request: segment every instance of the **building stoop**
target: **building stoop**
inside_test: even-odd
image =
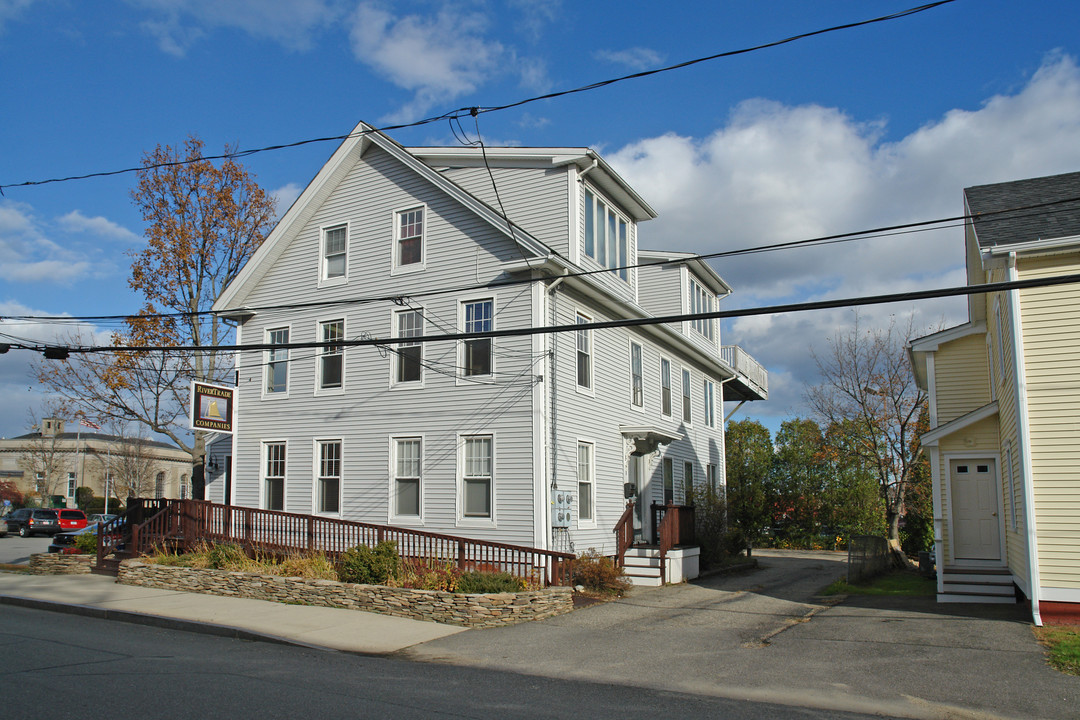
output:
[[[1011,604],[1017,602],[1016,590],[1011,573],[1007,568],[979,568],[947,566],[939,570],[942,577],[942,591],[937,594],[937,601],[944,603]]]
[[[659,547],[653,546],[636,546],[628,549],[624,556],[624,573],[634,586],[658,587],[664,584],[665,574],[667,583],[678,583],[698,577],[700,548],[696,546],[680,546],[668,551],[662,572]]]

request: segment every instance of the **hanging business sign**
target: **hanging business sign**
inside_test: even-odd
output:
[[[195,430],[207,430],[222,433],[232,434],[234,423],[234,408],[235,388],[212,385],[193,380],[191,395],[191,428]]]

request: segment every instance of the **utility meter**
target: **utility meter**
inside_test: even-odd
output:
[[[553,528],[569,528],[571,524],[572,502],[572,494],[568,491],[556,489],[552,491],[552,510],[551,515]]]

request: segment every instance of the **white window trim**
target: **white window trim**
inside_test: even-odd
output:
[[[316,349],[315,362],[315,373],[314,396],[332,396],[345,394],[346,382],[347,347],[341,346],[342,366],[341,386],[337,388],[322,388],[322,359],[325,348],[321,347]],[[342,322],[342,342],[347,338],[347,318],[342,316],[315,321],[315,337],[318,342],[323,342],[322,332],[324,324],[338,321]]]
[[[586,481],[591,487],[591,519],[581,520],[580,515],[581,500],[580,495],[580,487],[582,480],[578,475],[579,464],[577,452],[575,452],[575,495],[577,506],[573,515],[579,529],[585,530],[590,529],[596,529],[597,525],[596,469],[597,461],[597,446],[594,440],[581,437],[577,437],[576,449],[583,445],[588,445],[591,449],[590,477]]]
[[[419,203],[392,210],[391,276],[401,275],[424,271],[426,269],[428,242],[429,213],[427,203]],[[400,265],[398,261],[398,244],[400,240],[400,223],[399,219],[402,214],[421,209],[423,216],[423,225],[421,235],[421,258],[419,262],[405,265]]]
[[[692,368],[686,366],[682,366],[679,373],[681,394],[680,395],[681,408],[682,413],[680,419],[683,425],[687,427],[693,427],[693,406],[692,399],[693,373]]]
[[[387,520],[388,524],[419,526],[425,525],[426,519],[425,513],[426,505],[424,501],[425,482],[424,459],[427,442],[426,433],[389,435],[388,437],[388,489]],[[420,469],[418,495],[419,515],[400,515],[396,513],[396,496],[397,440],[414,440],[420,440]]]
[[[705,376],[702,383],[703,393],[703,426],[710,428],[716,428],[716,389],[717,383],[711,378]]]
[[[259,486],[259,501],[258,508],[267,510],[266,485],[267,476],[266,472],[268,455],[267,450],[269,445],[284,445],[285,463],[285,473],[283,477],[282,512],[288,512],[289,508],[287,491],[289,486],[288,476],[290,464],[289,459],[289,444],[287,439],[261,439],[260,444],[260,462],[258,478]],[[235,494],[235,476],[234,478],[234,496]]]
[[[645,359],[645,344],[630,338],[628,341],[628,355],[627,376],[629,396],[629,400],[628,404],[631,409],[644,415],[646,406]],[[641,349],[641,359],[642,401],[641,405],[634,405],[633,370],[633,346],[636,345]]]
[[[574,348],[574,364],[575,386],[578,393],[592,397],[595,397],[595,381],[596,377],[595,368],[595,361],[596,355],[594,342],[595,338],[594,333],[592,329],[585,330],[587,335],[589,348],[589,367],[588,388],[579,384],[578,379],[577,362],[578,358],[577,341],[577,334],[580,330],[576,331],[574,337],[575,341]],[[593,322],[593,318],[580,310],[575,310],[575,325],[579,319],[589,323]]]
[[[350,243],[351,229],[350,222],[342,222],[323,225],[319,226],[319,256],[318,288],[340,286],[348,283],[350,263]],[[327,231],[345,227],[345,272],[343,276],[331,278],[327,277],[326,242]]]
[[[620,208],[603,193],[586,181],[582,181],[583,188],[581,195],[580,215],[582,232],[579,249],[579,263],[584,267],[607,270],[617,279],[628,286],[633,285],[635,277],[633,268],[626,269],[626,278],[621,277],[619,270],[613,269],[623,266],[632,266],[637,263],[632,254],[634,224]],[[598,249],[601,238],[597,236],[594,228],[594,253],[596,257],[587,254],[585,240],[587,232],[586,221],[587,214],[586,207],[589,192],[593,195],[594,202],[613,212],[616,218],[616,237],[614,241],[614,248],[617,256],[619,252],[619,243],[617,233],[620,220],[626,227],[626,257],[623,263],[615,262],[610,265],[600,263]],[[594,220],[602,229],[606,241],[606,211],[604,222],[600,224],[596,214],[594,204]]]
[[[478,432],[458,433],[456,437],[457,448],[456,489],[456,526],[474,528],[497,528],[497,487],[498,469],[497,464],[498,450],[497,433],[479,431]],[[491,460],[492,468],[490,492],[491,516],[486,518],[464,515],[464,493],[465,439],[470,437],[489,437],[491,440],[492,456]]]
[[[323,517],[341,518],[343,505],[345,466],[345,453],[343,437],[332,437],[330,438],[314,438],[312,444],[312,495],[311,502],[312,514]],[[319,510],[319,497],[318,486],[321,475],[321,459],[320,446],[324,443],[338,443],[341,449],[340,466],[340,473],[338,477],[338,512],[324,512]],[[286,476],[288,472],[288,465],[286,461]]]
[[[265,400],[287,399],[292,389],[291,368],[293,361],[290,350],[286,350],[288,356],[285,362],[286,367],[285,392],[271,392],[267,390],[270,371],[270,354],[272,350],[263,350],[263,366],[261,396]],[[270,332],[281,330],[288,330],[288,343],[292,343],[294,339],[292,324],[287,324],[264,328],[263,334],[265,343],[270,343]]]
[[[425,387],[426,375],[424,363],[425,357],[425,343],[419,344],[421,354],[420,363],[420,379],[416,381],[397,381],[398,364],[402,357],[392,350],[388,354],[390,362],[389,385],[390,389],[416,389]],[[419,312],[421,324],[421,334],[425,334],[427,327],[427,321],[424,307],[393,308],[390,313],[390,336],[394,338],[400,338],[398,316],[407,312]],[[398,349],[400,345],[394,344],[391,348]]]
[[[670,358],[661,354],[658,365],[658,387],[660,395],[659,410],[660,416],[667,419],[673,419],[674,399],[673,373],[672,370],[674,366]],[[664,413],[664,374],[663,369],[666,361],[668,368],[668,393],[669,397],[668,408],[668,412]]]
[[[465,346],[466,340],[459,340],[457,344],[457,362],[456,385],[465,385],[483,383],[494,383],[497,375],[496,356],[497,339],[492,336],[490,349],[491,355],[490,361],[491,367],[490,375],[465,375]],[[482,295],[480,296],[460,299],[458,303],[458,324],[459,332],[466,332],[465,321],[465,306],[471,303],[490,301],[492,309],[491,330],[497,330],[497,319],[499,310],[496,295]]]

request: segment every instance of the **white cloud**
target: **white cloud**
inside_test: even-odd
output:
[[[58,218],[58,225],[67,232],[86,232],[104,238],[129,241],[138,240],[138,236],[128,229],[101,216],[87,217],[78,210],[74,210]]]
[[[962,212],[962,188],[974,185],[1073,171],[1080,166],[1080,72],[1073,58],[1054,54],[1016,94],[993,96],[976,110],[953,110],[896,142],[882,142],[885,121],[859,122],[837,109],[811,105],[792,107],[760,99],[740,103],[724,126],[702,139],[668,135],[640,140],[606,158],[659,211],[659,218],[640,227],[641,246],[709,253],[955,215]],[[737,292],[723,306],[733,308],[817,298],[855,296],[963,284],[962,229],[955,228],[804,249],[779,251],[713,261]],[[807,351],[851,319],[846,310],[738,320],[726,329],[725,341],[738,343],[766,364],[778,380],[777,393],[755,411],[781,415],[801,406],[801,385],[817,377]],[[919,303],[916,323],[923,327],[964,321],[964,303],[960,299]],[[908,313],[912,308],[880,307],[861,311],[867,322],[885,323],[891,313]]]
[[[84,253],[62,246],[49,238],[44,225],[34,213],[30,205],[9,200],[0,200],[0,278],[10,282],[33,283],[69,283],[99,269]]]
[[[0,33],[3,32],[7,23],[17,18],[37,0],[0,0]]]
[[[637,70],[644,70],[659,67],[663,60],[663,56],[652,49],[641,47],[635,47],[617,51],[609,50],[596,50],[593,54],[594,58],[602,61],[625,66]]]
[[[350,36],[354,56],[390,82],[413,93],[412,99],[382,121],[405,122],[419,118],[437,105],[474,92],[484,83],[508,73],[516,74],[524,87],[536,90],[549,86],[544,63],[536,58],[519,57],[515,51],[488,37],[491,22],[486,14],[447,2],[433,15],[394,15],[379,2],[360,2],[352,16]]]
[[[521,14],[521,20],[514,24],[534,41],[540,40],[544,29],[550,24],[557,20],[561,9],[561,0],[508,0],[509,6],[518,10]]]
[[[143,29],[157,38],[161,49],[170,54],[181,56],[209,31],[221,28],[233,28],[242,30],[255,37],[270,39],[292,50],[306,50],[311,46],[314,35],[340,17],[343,12],[343,3],[337,0],[174,0],[126,0],[130,4],[148,11],[152,17],[142,23]]]
[[[279,219],[285,214],[293,203],[303,191],[304,187],[295,183],[290,183],[273,190],[269,193],[276,203],[276,218]]]

